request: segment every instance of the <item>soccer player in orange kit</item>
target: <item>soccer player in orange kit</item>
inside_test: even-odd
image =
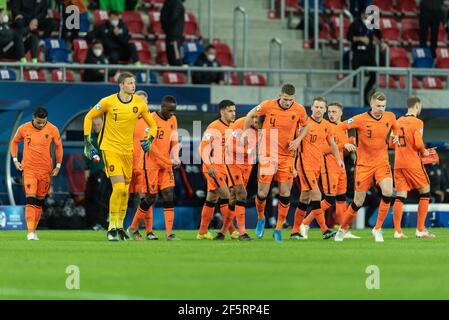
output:
[[[281,89],[280,95],[278,99],[266,100],[252,110],[247,114],[241,139],[243,143],[247,138],[246,130],[250,128],[253,116],[265,117],[262,126],[262,133],[263,137],[260,143],[259,154],[259,167],[258,190],[256,201],[256,207],[258,215],[258,222],[256,228],[256,235],[259,239],[263,237],[265,222],[265,210],[266,200],[272,180],[275,179],[278,183],[280,192],[278,208],[278,218],[276,227],[273,236],[275,241],[282,241],[281,229],[286,219],[290,206],[290,197],[293,180],[294,164],[294,160],[296,152],[302,140],[307,133],[309,127],[306,123],[307,119],[307,115],[304,107],[295,101],[295,87],[290,84],[285,84]]]
[[[321,168],[321,177],[325,199],[321,201],[321,208],[324,212],[328,209],[335,203],[336,207],[336,219],[339,224],[346,209],[346,202],[347,180],[346,170],[341,171],[336,158],[332,155],[329,143],[323,143],[323,162]],[[333,102],[328,105],[327,111],[329,122],[333,130],[335,143],[338,145],[341,158],[343,162],[344,150],[351,152],[356,151],[356,147],[350,141],[347,131],[342,129],[338,126],[341,122],[341,118],[343,114],[343,105],[339,102]],[[304,220],[300,228],[300,235],[306,239],[308,238],[309,225],[315,217],[313,214],[309,214]],[[348,231],[345,237],[354,238],[358,238]]]
[[[357,115],[340,124],[341,128],[345,130],[354,128],[356,130],[357,150],[357,155],[355,172],[354,199],[345,212],[341,226],[337,232],[334,239],[336,241],[343,241],[353,219],[357,215],[357,211],[362,207],[366,196],[366,192],[370,189],[373,178],[379,186],[382,192],[382,199],[379,206],[377,222],[372,232],[376,242],[384,242],[381,227],[388,213],[392,199],[393,193],[393,182],[391,169],[388,154],[388,142],[390,131],[396,132],[397,127],[396,120],[396,116],[391,112],[386,112],[387,97],[381,92],[375,92],[370,99],[371,110],[365,113]]]
[[[435,238],[435,235],[425,229],[425,221],[428,211],[430,192],[430,185],[429,178],[421,161],[421,155],[427,156],[429,153],[425,148],[422,136],[423,134],[423,121],[418,118],[422,109],[422,104],[420,99],[415,96],[410,96],[407,101],[408,110],[405,116],[400,117],[397,121],[398,129],[398,142],[395,146],[394,180],[396,196],[393,208],[394,226],[394,238],[409,238],[403,234],[401,227],[401,222],[403,211],[403,204],[407,197],[407,192],[413,189],[417,189],[420,195],[418,207],[418,213],[417,226],[415,234],[417,238]]]
[[[321,193],[318,183],[322,167],[326,160],[323,160],[323,145],[328,143],[332,154],[336,160],[338,172],[343,172],[345,169],[338,147],[334,140],[334,135],[333,126],[326,120],[323,117],[327,109],[327,100],[323,97],[315,97],[311,105],[312,114],[308,121],[310,128],[307,134],[302,141],[298,154],[296,165],[296,169],[301,182],[301,192],[298,207],[295,213],[294,224],[290,238],[293,240],[300,240],[303,238],[299,232],[301,224],[307,212],[307,208],[310,204],[312,210],[310,214],[314,216],[318,222],[323,233],[322,237],[326,240],[334,236],[335,232],[330,231],[326,225],[324,217],[324,210],[321,203]],[[336,198],[330,199],[329,196],[325,198],[326,202],[331,202]]]
[[[145,220],[147,232],[147,239],[152,240],[156,240],[153,233],[148,233],[148,229],[152,227],[152,207],[156,200],[156,197],[160,189],[163,200],[165,221],[166,225],[166,239],[170,241],[175,240],[180,240],[172,232],[174,217],[174,205],[173,201],[175,180],[174,182],[173,168],[177,168],[181,163],[179,156],[179,149],[177,129],[178,128],[176,116],[174,115],[176,110],[176,99],[172,96],[164,96],[162,100],[160,111],[150,113],[157,124],[157,130],[156,137],[152,145],[152,150],[144,154],[139,164],[139,168],[143,170],[143,174],[140,178],[141,189],[145,196],[142,200],[137,210],[132,223],[128,230],[132,239],[138,240],[142,240],[138,228],[141,221],[151,214],[150,219]]]
[[[42,207],[46,196],[50,190],[51,176],[57,176],[60,170],[63,157],[63,147],[58,129],[48,121],[48,111],[42,107],[38,107],[34,113],[32,121],[26,123],[19,127],[11,143],[11,154],[16,169],[23,172],[23,181],[26,197],[26,205],[25,212],[28,231],[27,240],[39,240],[36,231],[42,212]],[[18,143],[23,140],[24,142],[22,163],[18,159]],[[54,169],[52,160],[51,147],[52,142],[56,148],[56,166]]]

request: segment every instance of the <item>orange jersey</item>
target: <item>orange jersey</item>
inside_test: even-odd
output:
[[[231,136],[230,134],[227,138],[225,147],[226,151],[226,163],[233,164],[243,164],[247,165],[250,164],[254,164],[255,152],[257,147],[258,137],[258,131],[251,127],[249,128],[248,133],[248,143],[245,147],[240,144],[240,138],[243,132],[244,124],[246,117],[243,117],[238,119],[230,125],[230,129],[232,129]]]
[[[394,145],[395,147],[395,168],[422,168],[420,153],[424,152],[425,148],[422,136],[423,132],[423,121],[413,116],[402,116],[397,121],[397,129],[395,133],[399,138],[399,143]]]
[[[141,146],[141,140],[147,139],[147,131],[148,125],[144,119],[142,118],[141,118],[137,121],[134,133],[134,140],[133,161],[133,170],[135,170],[141,168],[141,162],[143,158],[144,152]]]
[[[345,130],[341,127],[334,123],[329,121],[330,124],[333,130],[332,129],[334,136],[334,140],[337,145],[339,149],[341,160],[344,160],[344,145],[348,143],[349,143],[349,139],[347,130]],[[323,143],[323,151],[324,155],[330,155],[333,157],[329,143],[325,143],[324,145]],[[334,159],[336,164],[337,163],[335,159]]]
[[[178,136],[177,131],[178,126],[176,117],[172,116],[166,120],[161,117],[158,112],[152,112],[151,114],[157,125],[157,132],[154,140],[152,144],[150,152],[145,154],[145,167],[148,168],[155,164],[161,167],[171,167],[172,165],[171,159],[178,158],[179,154]],[[148,130],[146,130],[146,134],[148,134]]]
[[[329,140],[333,138],[333,129],[331,125],[328,121],[324,119],[319,122],[310,117],[307,122],[310,126],[309,132],[307,134],[301,142],[300,154],[299,154],[302,167],[306,170],[319,171],[321,168],[323,153],[322,149],[324,144],[327,144]]]
[[[348,130],[354,128],[356,132],[357,156],[356,165],[361,166],[370,166],[370,167],[389,162],[388,153],[388,148],[389,134],[391,130],[396,130],[396,116],[391,112],[385,112],[380,119],[376,119],[368,112],[355,116],[343,122],[339,126],[344,130]]]
[[[225,149],[226,135],[231,133],[230,126],[225,124],[221,119],[219,119],[212,122],[206,129],[201,142],[199,146],[199,150],[201,158],[206,166],[210,165],[212,164],[215,168],[218,164],[218,167],[225,165]]]
[[[61,164],[63,156],[63,151],[62,144],[58,128],[49,122],[40,130],[35,128],[31,121],[19,127],[11,143],[11,153],[12,157],[16,158],[18,153],[18,144],[22,139],[24,142],[22,165],[24,171],[42,174],[50,174],[53,168],[53,164],[51,150],[51,143],[53,142],[56,148],[56,162]]]
[[[306,125],[307,118],[308,118],[304,107],[300,104],[295,102],[289,109],[285,109],[281,108],[277,99],[264,101],[254,109],[256,114],[259,116],[265,116],[265,118],[262,126],[264,137],[263,136],[260,151],[261,155],[269,156],[271,152],[276,153],[275,150],[270,150],[270,139],[274,139],[271,145],[277,148],[277,155],[280,156],[294,157],[296,153],[289,150],[289,143],[295,139],[298,133],[298,129]]]

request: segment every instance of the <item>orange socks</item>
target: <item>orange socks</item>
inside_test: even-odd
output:
[[[298,206],[295,212],[294,223],[292,230],[292,234],[299,233],[300,231],[300,227],[303,222],[306,215],[308,204],[300,202],[299,201]]]
[[[245,220],[245,209],[246,203],[243,201],[236,201],[235,209],[235,213],[237,221],[238,231],[239,229],[239,234],[242,235],[246,233]]]
[[[354,202],[351,202],[351,203],[348,207],[344,213],[342,221],[341,226],[342,229],[347,230],[352,222],[352,220],[356,217],[357,213],[357,212],[360,208],[361,207],[357,207]]]
[[[174,221],[174,210],[173,203],[172,201],[168,203],[170,204],[164,204],[164,209],[163,209],[165,221],[166,232],[166,236],[168,236],[172,234],[173,225]]]
[[[212,219],[213,214],[215,209],[215,203],[206,200],[202,210],[201,221],[200,225],[199,234],[203,235],[207,233],[209,225]]]
[[[34,233],[37,225],[36,224],[36,212],[38,207],[33,205],[27,204],[25,208],[25,212],[26,220],[27,225],[28,233]]]
[[[426,217],[428,213],[428,209],[430,198],[429,200],[430,194],[428,193],[424,194],[421,194],[418,206],[418,211],[417,228],[420,232],[424,231],[425,227],[425,223]]]
[[[138,230],[140,225],[140,222],[145,218],[146,214],[146,212],[141,209],[140,206],[137,209],[134,217],[130,227],[133,230]]]
[[[312,201],[310,204],[312,210],[310,214],[311,215],[313,214],[315,217],[322,231],[322,233],[326,232],[328,229],[327,225],[326,224],[324,216],[323,211],[321,208],[321,204],[320,201]]]
[[[378,215],[377,220],[375,227],[376,230],[380,230],[387,215],[389,210],[392,198],[390,197],[382,196],[382,199],[379,205],[378,211]]]
[[[400,197],[396,197],[393,207],[393,214],[394,230],[399,233],[402,233],[401,224],[402,217],[403,213],[403,207],[405,199],[406,198]]]
[[[35,221],[34,230],[36,231],[41,217],[42,211],[43,210],[42,207],[38,206],[37,208],[36,206],[35,213]]]
[[[290,197],[280,196],[279,195],[278,212],[278,217],[277,221],[276,230],[281,230],[288,214],[288,213],[290,206]]]
[[[144,218],[146,233],[148,234],[152,232],[153,224],[153,207],[151,206],[145,213]]]
[[[232,222],[231,217],[231,213],[229,209],[229,199],[221,199],[219,200],[220,206],[220,211],[223,217],[223,223],[220,231],[224,236],[227,232],[227,227],[229,228]]]
[[[266,203],[266,199],[261,199],[257,194],[257,196],[255,200],[255,204],[258,216],[259,221],[260,220],[264,218],[264,214]]]

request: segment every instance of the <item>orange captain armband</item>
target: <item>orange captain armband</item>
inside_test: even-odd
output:
[[[432,149],[425,149],[431,153],[427,156],[422,155],[421,158],[422,164],[426,165],[427,164],[439,163],[439,158],[438,153],[437,153],[435,148],[430,148]]]

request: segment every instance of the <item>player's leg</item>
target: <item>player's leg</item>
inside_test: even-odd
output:
[[[419,238],[435,238],[435,235],[429,232],[425,227],[425,222],[428,212],[429,203],[430,199],[430,181],[428,176],[424,168],[421,170],[413,172],[414,184],[420,195],[418,207],[418,213],[417,226],[415,235]]]
[[[255,201],[255,205],[258,216],[258,221],[256,227],[256,237],[260,239],[264,236],[265,223],[265,212],[266,202],[270,188],[271,183],[273,179],[274,175],[277,171],[277,166],[275,166],[271,160],[264,158],[259,159],[258,172],[258,186],[257,195]]]
[[[343,215],[347,208],[346,200],[347,184],[347,178],[346,171],[345,171],[341,173],[340,173],[337,187],[336,206],[336,220],[338,225],[342,224]]]
[[[51,179],[50,175],[38,175],[37,178],[37,183],[36,198],[34,214],[34,236],[35,240],[39,240],[36,231],[42,214],[43,206],[45,199],[45,198],[49,192],[50,191]]]
[[[35,227],[36,227],[35,223],[36,219],[35,220],[37,208],[37,187],[38,183],[37,178],[34,173],[27,172],[23,172],[23,180],[26,199],[25,214],[26,221],[27,227],[27,240],[35,240]]]
[[[379,180],[378,180],[382,195],[381,201],[379,205],[378,211],[378,215],[376,224],[374,228],[377,231],[381,230],[384,221],[388,213],[389,209],[391,205],[393,193],[393,179],[390,177]]]
[[[277,210],[278,208],[278,212],[277,223],[273,235],[275,241],[282,241],[281,231],[284,224],[289,211],[290,205],[290,199],[292,183],[278,181],[279,189],[279,200]]]
[[[366,191],[360,191],[354,190],[354,198],[344,213],[340,227],[335,236],[335,241],[343,241],[347,234],[351,224],[353,220],[356,216],[359,209],[362,207],[366,197]]]
[[[217,189],[212,190],[208,190],[206,197],[206,200],[203,206],[199,231],[197,235],[196,239],[201,240],[203,239],[212,240],[213,238],[212,234],[208,230],[209,225],[212,219],[213,214],[215,209],[215,206],[218,201],[219,197],[217,193]],[[208,189],[210,188],[209,185],[209,180],[208,183]]]
[[[251,240],[246,231],[245,222],[245,209],[246,205],[247,193],[245,186],[242,184],[238,184],[233,187],[236,200],[235,210],[236,214],[238,230],[239,234],[239,240]]]
[[[326,222],[324,216],[324,211],[321,206],[321,201],[322,195],[317,185],[311,192],[311,201],[310,205],[312,210],[311,209],[311,214],[313,214],[319,225],[323,235],[323,239],[328,239],[334,236],[335,232],[330,231],[326,224]]]
[[[128,234],[124,230],[124,222],[126,215],[128,206],[129,194],[129,186],[132,178],[133,160],[133,155],[120,155],[120,164],[124,179],[125,186],[123,192],[121,194],[122,199],[120,204],[119,213],[117,217],[117,229],[119,236],[119,240],[128,240],[129,238]]]
[[[303,222],[306,215],[308,206],[311,200],[310,191],[301,191],[299,199],[298,205],[295,211],[294,222],[290,239],[297,240],[307,239],[308,235],[308,226],[303,226]]]
[[[165,188],[161,190],[162,200],[163,198],[163,210],[165,222],[166,232],[166,239],[170,241],[175,240],[180,240],[180,239],[176,237],[176,235],[172,233],[174,220],[174,188],[175,187],[171,186]]]
[[[222,227],[215,237],[214,236],[214,240],[224,240],[227,232],[227,230],[230,226],[232,222],[231,213],[229,207],[229,202],[231,195],[231,193],[227,184],[223,184],[220,188],[217,189],[217,193],[220,199],[219,200],[219,205],[220,211],[223,217],[223,223]]]
[[[407,191],[396,191],[396,194],[394,199],[393,210],[394,235],[394,238],[408,238],[407,236],[403,234],[401,226],[401,224],[403,213],[403,207],[404,203],[407,198]],[[395,181],[397,181],[396,178],[396,172],[395,175]]]

